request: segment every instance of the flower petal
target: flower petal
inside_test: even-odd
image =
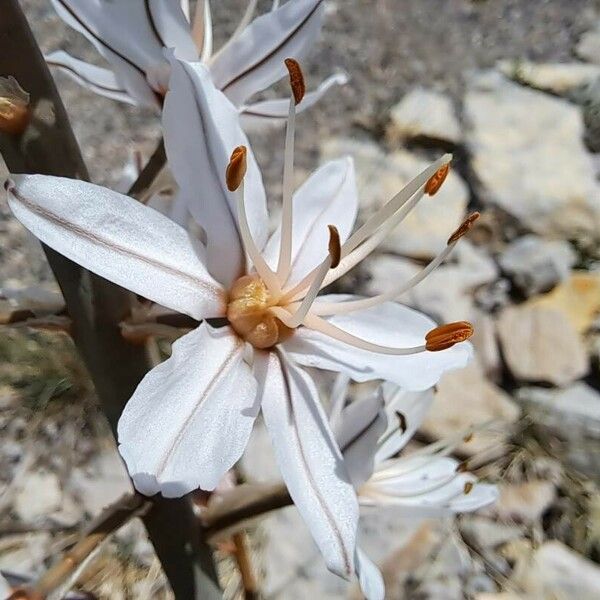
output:
[[[222,316],[225,310],[223,289],[211,278],[199,256],[202,251],[185,230],[158,212],[114,191],[82,181],[39,175],[14,175],[6,184],[9,205],[17,219],[44,243],[84,267],[111,281],[164,306],[187,314],[197,319]]]
[[[57,51],[45,56],[46,61],[49,66],[54,67],[65,73],[81,85],[100,95],[119,101],[131,104],[136,104],[136,102],[120,84],[115,77],[112,71],[85,62],[75,58],[63,51]]]
[[[250,369],[243,359],[244,343],[228,328],[214,329],[205,323],[174,343],[171,357],[148,373],[141,382],[123,411],[118,426],[119,449],[137,489],[148,496],[160,492],[167,497],[177,497],[199,487],[206,490],[213,490],[223,475],[231,468],[243,453],[259,409],[256,395],[257,385]]]
[[[321,30],[325,4],[324,0],[295,0],[254,20],[238,38],[227,47],[211,64],[211,72],[216,86],[223,91],[235,105],[239,106],[255,93],[264,89],[284,76],[287,72],[284,63],[285,58],[292,57],[300,61],[313,46]]]
[[[290,97],[284,98],[266,100],[242,106],[240,109],[242,125],[245,131],[254,131],[266,126],[284,124],[288,117]],[[348,81],[348,76],[344,73],[335,73],[320,84],[317,89],[307,93],[296,109],[297,114],[302,112],[313,106],[335,85],[345,85]]]
[[[205,67],[201,64],[175,60],[171,57],[172,64],[170,87],[165,100],[163,122],[166,150],[173,173],[181,189],[181,199],[187,202],[190,213],[206,232],[209,271],[226,286],[242,274],[245,267],[245,259],[237,226],[236,195],[226,188],[225,174],[232,150],[239,145],[247,146],[247,169],[244,185],[247,213],[251,232],[258,247],[262,248],[266,240],[268,224],[265,193],[261,175],[245,135],[240,127],[238,113],[222,93],[215,88]]]
[[[275,455],[291,496],[307,524],[331,571],[347,578],[353,573],[353,563],[358,515],[358,507],[355,492],[349,480],[341,455],[330,430],[313,381],[306,373],[292,364],[282,355],[276,352],[255,352],[255,371],[261,390],[263,416],[274,446]]]
[[[425,417],[434,400],[434,392],[433,388],[418,392],[406,391],[391,383],[386,382],[382,385],[388,420],[388,428],[385,434],[386,440],[377,451],[376,462],[384,460],[400,452],[417,431]],[[405,427],[404,431],[399,422],[400,418]]]
[[[384,600],[385,594],[385,587],[383,577],[379,569],[359,547],[356,547],[355,560],[356,573],[358,577],[360,586],[363,594],[367,600]]]
[[[375,393],[364,399],[351,402],[341,413],[338,426],[335,431],[335,436],[341,451],[353,485],[357,488],[372,475],[377,444],[379,439],[386,428],[387,421],[384,409],[383,395],[380,388]]]
[[[312,174],[295,193],[292,199],[293,211],[292,266],[288,285],[299,282],[303,277],[324,260],[328,253],[329,232],[328,225],[333,224],[338,229],[341,244],[347,239],[353,229],[358,207],[358,197],[353,160],[349,156],[325,164]],[[269,265],[273,268],[277,268],[281,235],[281,226],[270,237],[263,253]]]
[[[401,356],[382,354],[356,348],[333,339],[328,336],[302,326],[284,344],[291,356],[300,364],[323,369],[344,372],[357,381],[380,379],[391,381],[408,390],[419,391],[434,386],[446,371],[464,367],[472,356],[472,347],[466,342],[440,352],[422,352],[417,354]],[[391,347],[413,347],[421,345],[427,332],[435,327],[435,323],[425,315],[397,303],[388,302],[369,309],[327,318],[334,325],[369,342]],[[316,301],[338,302],[357,298],[349,295],[320,296]]]

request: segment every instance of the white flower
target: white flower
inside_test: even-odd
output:
[[[86,37],[110,64],[110,69],[101,68],[75,58],[63,51],[53,52],[46,57],[48,64],[59,68],[84,86],[101,95],[125,102],[158,109],[162,104],[169,77],[169,63],[164,54],[165,48],[172,48],[178,58],[190,61],[202,60],[207,66],[215,83],[236,106],[245,126],[280,122],[287,117],[289,99],[263,101],[252,104],[247,102],[250,97],[274,83],[286,74],[282,60],[288,56],[303,57],[312,47],[321,31],[325,0],[294,0],[250,22],[256,5],[256,0],[250,0],[245,14],[230,40],[216,53],[212,54],[212,26],[209,0],[198,0],[193,25],[189,21],[188,1],[167,0],[51,0],[57,12],[66,23]],[[326,80],[308,97],[303,109],[313,104],[332,86],[346,82],[346,76],[338,72]]]
[[[440,516],[477,510],[496,501],[498,494],[496,486],[477,482],[475,476],[465,471],[462,464],[448,456],[459,440],[438,443],[407,455],[396,456],[405,446],[420,426],[433,401],[433,389],[416,392],[403,390],[390,383],[385,383],[370,397],[344,405],[347,395],[348,378],[339,375],[332,396],[331,424],[343,455],[349,475],[357,491],[360,505],[365,507],[382,506],[396,506],[401,516],[412,518]],[[355,557],[355,568],[363,592],[368,600],[384,600],[384,587],[382,574],[358,546]]]
[[[16,217],[43,242],[88,269],[167,308],[203,321],[200,326],[174,343],[171,357],[145,375],[123,412],[118,428],[120,449],[138,491],[175,497],[199,487],[210,491],[243,452],[257,414],[262,410],[285,482],[332,570],[347,577],[352,573],[358,508],[355,492],[321,406],[315,384],[301,364],[342,372],[357,380],[388,379],[412,391],[432,387],[445,371],[466,365],[471,353],[469,344],[459,344],[473,331],[467,322],[438,327],[427,317],[390,300],[421,279],[451,251],[470,220],[450,238],[447,249],[420,275],[389,293],[369,299],[332,295],[316,298],[321,288],[335,281],[371,252],[426,193],[433,194],[442,183],[451,157],[445,156],[425,170],[351,236],[358,204],[352,160],[342,159],[325,164],[292,195],[292,168],[295,103],[301,100],[298,65],[291,61],[294,95],[286,138],[282,224],[269,239],[262,181],[252,154],[239,144],[246,139],[237,120],[226,118],[231,105],[212,85],[203,65],[174,65],[172,78],[186,77],[198,113],[184,107],[190,96],[173,92],[173,107],[181,106],[179,119],[192,133],[182,137],[182,148],[166,135],[168,159],[184,194],[196,194],[207,237],[206,247],[166,216],[117,192],[85,182],[39,175],[15,175],[6,184],[9,203]],[[192,138],[199,125],[205,134],[199,139]],[[238,145],[228,160],[225,149]],[[211,176],[221,170],[222,184]]]

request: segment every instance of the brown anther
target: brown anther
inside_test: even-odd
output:
[[[294,58],[286,58],[284,62],[288,70],[290,81],[290,85],[294,99],[295,104],[298,105],[302,100],[306,92],[304,77],[299,63]]]
[[[426,350],[434,352],[444,350],[468,339],[472,336],[474,330],[472,325],[468,322],[464,321],[460,321],[439,326],[432,330],[425,336],[426,344]]]
[[[30,100],[29,94],[22,89],[14,77],[11,76],[7,77],[0,77],[0,131],[7,134],[17,136],[22,134],[26,129],[31,117]]]
[[[474,435],[472,432],[468,434],[463,438],[463,442],[465,443],[467,443],[471,442],[474,436]]]
[[[463,492],[466,496],[467,495],[473,490],[474,486],[473,482],[466,482],[464,485]]]
[[[468,460],[467,462],[466,460],[460,463],[459,463],[455,470],[458,473],[463,473],[468,471]]]
[[[449,172],[450,168],[450,164],[448,163],[438,169],[436,172],[427,182],[424,189],[425,193],[431,196],[435,195],[439,190],[443,184]]]
[[[238,146],[233,151],[228,165],[226,171],[226,183],[229,191],[234,191],[238,189],[245,175],[247,167],[246,159],[247,151],[246,146]]]
[[[399,420],[399,425],[401,430],[403,434],[406,433],[408,426],[407,421],[405,415],[401,412],[396,410],[396,414]]]
[[[475,212],[470,214],[448,239],[447,244],[449,245],[456,242],[468,232],[472,227],[474,223],[478,220],[480,216],[480,212]]]
[[[329,242],[328,247],[329,255],[331,259],[331,263],[330,268],[332,269],[336,268],[339,264],[341,259],[341,245],[339,233],[337,228],[333,225],[328,225],[329,233]]]

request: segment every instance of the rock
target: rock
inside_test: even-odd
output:
[[[37,575],[44,570],[44,561],[57,550],[52,550],[52,536],[46,532],[36,532],[31,534],[2,536],[0,540],[0,569],[21,575]]]
[[[528,296],[549,290],[558,283],[568,278],[571,269],[578,258],[568,242],[560,240],[551,241],[545,240],[534,235],[526,235],[516,240],[509,245],[499,258],[499,262],[504,272],[511,276],[516,285]]]
[[[538,522],[556,498],[556,488],[552,482],[542,481],[532,481],[518,484],[503,484],[499,485],[500,495],[498,501],[487,510],[503,522],[514,523],[534,524]]]
[[[483,516],[477,515],[465,515],[460,521],[459,525],[462,535],[466,537],[470,543],[480,550],[495,549],[511,541],[522,537],[523,533],[522,528],[516,525],[500,523]]]
[[[395,229],[381,245],[381,249],[419,259],[430,259],[445,247],[449,236],[463,219],[468,201],[468,188],[459,175],[451,171],[440,191],[433,197],[425,196],[402,223]],[[401,190],[408,182],[426,168],[430,162],[404,150],[386,154],[374,143],[362,141],[335,138],[327,141],[321,147],[322,159],[327,160],[348,154],[354,157],[356,169],[361,211],[359,218],[364,220]]]
[[[573,467],[597,480],[600,469],[600,456],[597,451],[598,444],[600,440],[600,393],[585,383],[578,382],[563,390],[553,390],[531,387],[519,389],[517,398],[526,406],[535,423],[549,429],[553,435],[566,442],[564,450],[561,454]]]
[[[497,340],[495,323],[491,317],[486,314],[481,314],[473,321],[474,331],[471,341],[475,349],[475,355],[485,374],[492,379],[495,380],[499,378],[502,366]]]
[[[600,65],[600,21],[596,26],[596,27],[584,33],[581,37],[575,49],[575,52],[579,58],[583,59],[596,64]]]
[[[400,301],[428,314],[437,321],[444,322],[468,319],[475,320],[477,315],[472,296],[473,290],[495,279],[498,271],[494,261],[484,252],[465,241],[457,246],[452,257],[457,262],[450,262],[439,267],[424,280],[401,297]],[[399,282],[409,279],[421,270],[420,266],[409,260],[389,255],[376,255],[365,263],[371,278],[367,285],[368,294],[384,293]]]
[[[519,419],[520,409],[505,392],[485,378],[479,365],[474,362],[465,368],[446,374],[439,382],[433,405],[421,427],[421,431],[431,438],[438,439],[453,438],[474,425],[494,421],[494,426],[477,431],[470,440],[462,442],[456,450],[462,455],[474,456],[485,452],[486,456],[491,455],[501,455],[505,450],[505,443],[510,433],[510,425]]]
[[[567,547],[559,541],[550,541],[543,543],[529,558],[518,561],[511,581],[521,589],[525,597],[538,599],[555,598],[570,598],[580,600],[595,600],[600,597],[600,567]]]
[[[60,510],[63,497],[62,491],[58,477],[54,474],[44,470],[39,471],[30,473],[22,479],[22,486],[15,496],[14,505],[14,509],[20,520],[26,523],[32,523],[39,519],[46,517]]]
[[[468,124],[467,141],[471,156],[471,165],[477,180],[479,194],[483,202],[497,205],[520,220],[523,225],[540,234],[574,238],[588,235],[597,236],[600,229],[600,186],[596,180],[593,161],[583,145],[583,122],[578,108],[563,100],[525,88],[509,81],[498,73],[489,72],[472,77],[465,100],[465,116]]]
[[[0,385],[0,410],[6,410],[15,408],[19,406],[22,402],[22,398],[20,394],[13,387],[9,385]]]
[[[113,445],[110,449],[102,449],[92,460],[88,461],[83,469],[78,468],[73,470],[69,484],[72,491],[79,497],[83,509],[90,515],[98,515],[102,509],[118,499],[122,495],[133,491],[126,469],[120,458],[116,449]]]
[[[501,60],[497,65],[498,69],[506,76],[516,81],[538,89],[560,95],[568,95],[575,90],[596,80],[600,75],[600,66],[577,62],[565,63],[549,63],[543,64],[517,60]]]
[[[526,305],[531,306],[549,308],[560,311],[578,332],[583,334],[593,325],[594,321],[600,313],[600,272],[592,272],[578,271],[572,273],[570,277],[547,294],[531,299]]]
[[[579,335],[561,311],[543,307],[522,306],[506,308],[501,314],[498,321],[498,332],[507,365],[515,378],[522,381],[547,382],[560,386],[565,386],[588,373],[589,365],[584,344]]]
[[[441,143],[458,144],[462,141],[461,127],[455,112],[451,98],[439,92],[419,87],[406,94],[401,101],[392,108],[390,114],[391,122],[387,131],[388,139],[394,142],[409,139],[437,144]]]

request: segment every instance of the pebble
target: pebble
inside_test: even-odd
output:
[[[561,240],[546,240],[534,235],[526,235],[509,244],[499,258],[499,262],[504,272],[510,276],[516,285],[525,295],[529,296],[547,291],[569,277],[571,269],[577,260],[577,256],[569,243]]]
[[[583,34],[576,45],[575,52],[579,58],[583,59],[596,64],[600,65],[600,22],[598,22],[595,27]]]
[[[392,108],[390,114],[390,123],[387,130],[387,135],[389,140],[397,143],[406,140],[413,140],[426,142],[430,144],[459,144],[462,139],[461,126],[456,114],[451,98],[442,93],[420,87],[414,89],[404,96],[401,101]]]
[[[566,317],[560,311],[545,307],[521,305],[504,309],[498,320],[498,332],[505,360],[509,369],[515,378],[522,381],[539,382],[548,382],[558,386],[564,386],[584,376],[589,371],[589,363],[584,344],[580,336]]]

